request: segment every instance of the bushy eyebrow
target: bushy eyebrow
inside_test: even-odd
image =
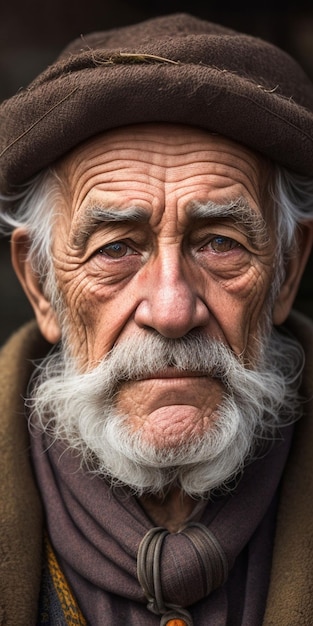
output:
[[[237,225],[245,234],[252,245],[261,249],[268,245],[270,238],[267,224],[262,215],[256,213],[244,198],[239,198],[228,203],[217,204],[217,203],[210,201],[203,202],[193,201],[186,206],[186,213],[192,221],[199,220],[200,222],[218,220],[225,220],[230,221]],[[123,209],[114,207],[104,207],[96,205],[88,207],[84,212],[84,215],[80,217],[72,232],[71,243],[76,249],[85,250],[88,241],[91,235],[98,230],[101,225],[106,223],[127,222],[148,223],[151,216],[151,212],[143,207],[131,206]]]
[[[150,218],[150,211],[141,207],[133,206],[123,209],[119,209],[111,207],[106,207],[92,206],[87,208],[83,216],[81,216],[74,229],[72,235],[72,246],[78,249],[84,250],[90,237],[102,224],[116,222],[130,222],[147,223]]]
[[[262,215],[257,213],[249,204],[246,199],[241,197],[228,203],[218,204],[212,201],[202,202],[193,202],[188,205],[187,212],[189,217],[193,220],[205,221],[222,220],[230,221],[239,227],[239,228],[247,237],[250,243],[257,248],[261,249],[268,245],[270,240],[268,225]]]

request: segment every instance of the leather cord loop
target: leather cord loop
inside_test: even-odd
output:
[[[171,543],[176,540],[174,535],[162,527],[156,527],[147,532],[140,543],[137,556],[137,577],[148,601],[147,608],[155,614],[163,616],[161,620],[161,626],[165,625],[172,620],[179,619],[188,626],[192,626],[192,619],[190,613],[177,602],[170,603],[164,600],[164,595],[169,597],[169,591],[166,587],[167,595],[162,588],[161,571],[161,561],[166,564],[166,552],[162,555],[163,542],[168,538]],[[183,587],[189,584],[190,574],[194,566],[202,583],[202,593],[204,597],[223,584],[228,576],[228,562],[225,554],[215,536],[204,525],[197,523],[190,523],[176,535],[180,539],[184,538],[186,550],[194,557],[194,563],[191,568],[191,563],[187,563],[187,574],[177,569],[172,576],[177,576],[177,583]]]
[[[144,591],[148,601],[148,609],[154,613],[159,615],[165,613],[167,609],[163,600],[160,576],[160,558],[163,541],[169,533],[165,528],[157,527],[150,530],[144,537],[139,546],[137,558],[137,573],[138,579]]]
[[[190,523],[181,531],[192,543],[196,551],[202,566],[203,577],[206,582],[205,596],[209,595],[213,590],[221,586],[227,580],[229,567],[227,558],[224,552],[214,534],[205,526],[199,523]]]

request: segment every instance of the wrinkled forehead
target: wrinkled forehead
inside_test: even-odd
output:
[[[257,196],[262,201],[266,198],[269,178],[272,171],[271,163],[266,158],[229,138],[187,125],[160,123],[147,123],[127,126],[102,133],[83,143],[66,155],[57,165],[58,173],[66,183],[71,201],[77,204],[79,196],[82,183],[89,178],[89,185],[97,184],[101,174],[105,174],[108,180],[118,172],[131,180],[132,174],[146,172],[153,177],[151,172],[157,170],[161,178],[170,177],[172,172],[174,177],[187,176],[189,172],[193,174],[207,171],[212,176],[213,172],[233,171],[236,177],[244,176],[250,180]]]

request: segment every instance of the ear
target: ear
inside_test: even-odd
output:
[[[18,228],[13,232],[11,240],[11,255],[13,267],[30,303],[34,311],[40,331],[47,341],[53,344],[60,340],[61,334],[60,326],[54,311],[49,301],[44,294],[40,278],[34,271],[29,260],[28,255],[30,245],[29,236],[26,229]]]
[[[291,309],[298,290],[301,279],[309,256],[312,248],[313,236],[313,223],[309,222],[300,226],[297,236],[297,246],[292,257],[288,262],[286,268],[286,274],[284,282],[277,297],[274,307],[273,314],[273,321],[274,325],[280,325],[285,321]]]

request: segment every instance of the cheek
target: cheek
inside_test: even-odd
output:
[[[226,341],[235,354],[244,354],[251,357],[259,338],[259,326],[265,312],[270,289],[271,281],[268,273],[252,265],[245,274],[232,280],[208,282],[206,300],[211,313],[222,330]]]
[[[65,295],[65,302],[67,311],[66,318],[70,350],[84,363],[92,364],[98,361],[111,349],[117,338],[131,317],[134,306],[133,290],[130,285],[108,285],[81,271],[63,281],[62,290]]]

